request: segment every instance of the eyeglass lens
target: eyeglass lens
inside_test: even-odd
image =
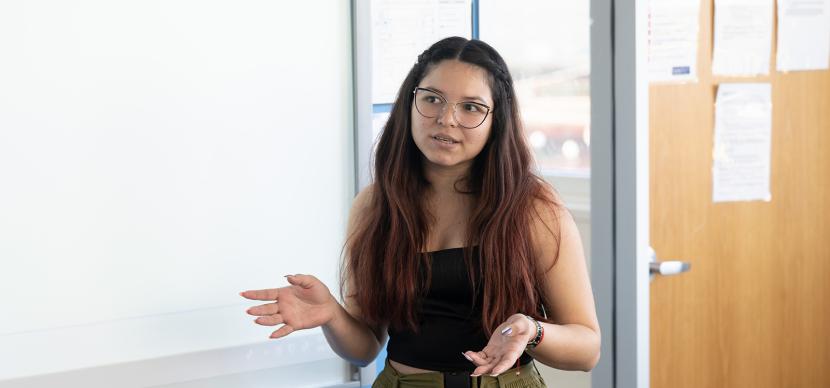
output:
[[[489,112],[489,108],[481,104],[470,102],[460,102],[455,105],[453,115],[457,123],[461,126],[469,129],[477,127],[482,124]],[[446,100],[440,95],[425,89],[415,89],[415,104],[416,108],[421,115],[430,118],[434,118],[443,114],[444,110],[447,106]]]

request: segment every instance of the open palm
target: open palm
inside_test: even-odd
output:
[[[257,317],[255,323],[265,326],[285,324],[271,334],[270,338],[281,338],[297,330],[313,328],[324,325],[332,319],[336,310],[337,302],[325,285],[315,277],[310,275],[290,275],[286,277],[291,285],[281,288],[245,291],[239,294],[247,299],[273,302],[249,308],[246,313]]]
[[[530,321],[521,314],[514,314],[498,327],[491,336],[487,345],[481,351],[468,351],[463,354],[477,366],[471,375],[476,376],[486,374],[495,376],[506,371],[514,366],[525,350],[531,335],[535,335],[535,331],[531,332]],[[501,333],[508,328],[511,329],[505,334]]]

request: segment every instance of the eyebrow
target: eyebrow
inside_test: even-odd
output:
[[[478,96],[465,96],[461,98],[463,99],[461,100],[477,100],[481,101],[482,104],[486,105],[490,104],[483,98]],[[437,88],[429,86],[424,86],[423,88],[431,90],[439,93],[443,95],[446,93]]]

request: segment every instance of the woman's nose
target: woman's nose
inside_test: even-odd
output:
[[[445,104],[441,112],[438,117],[438,125],[446,125],[452,127],[457,127],[457,123],[454,114],[454,107],[447,104]]]

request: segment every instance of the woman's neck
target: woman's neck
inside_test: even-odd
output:
[[[426,180],[430,183],[432,191],[437,194],[457,194],[456,185],[469,175],[470,168],[472,163],[470,162],[453,166],[441,166],[425,161],[424,164],[424,172]]]

